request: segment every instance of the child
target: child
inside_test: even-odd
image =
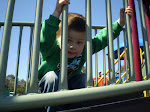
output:
[[[55,11],[54,11],[53,15],[50,15],[49,19],[45,20],[42,25],[40,43],[40,51],[42,58],[42,63],[40,67],[39,66],[38,78],[40,82],[39,83],[39,88],[38,93],[54,92],[58,90],[59,77],[60,67],[60,62],[61,42],[61,22],[63,22],[59,20],[59,17],[62,11],[62,7],[64,4],[66,5],[70,4],[70,0],[57,0],[56,7]],[[86,25],[85,19],[82,15],[74,13],[69,13],[68,16],[68,67],[68,88],[69,90],[76,89],[85,88],[85,80],[86,74],[81,73],[82,66],[83,66],[86,60],[85,41],[86,40],[85,35],[85,23]],[[108,29],[104,28],[92,39],[92,46],[93,54],[99,51],[107,46],[107,30]],[[121,9],[120,10],[120,17],[118,21],[114,22],[112,26],[113,30],[113,34],[114,38],[118,37],[125,23],[124,16],[124,8],[123,8]],[[128,15],[132,16],[132,10],[130,6],[125,11]]]

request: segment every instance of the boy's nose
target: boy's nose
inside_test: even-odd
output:
[[[70,48],[74,48],[74,46],[72,45],[70,45]]]
[[[69,46],[71,49],[75,49],[75,45],[74,44],[70,44]]]

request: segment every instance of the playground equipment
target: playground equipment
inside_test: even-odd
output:
[[[121,111],[126,110],[124,105],[130,105],[131,109],[135,109],[137,110],[143,108],[148,109],[148,104],[150,104],[150,97],[143,98],[143,90],[150,90],[150,79],[149,81],[150,73],[149,50],[148,39],[150,38],[147,34],[146,25],[150,20],[147,18],[145,23],[145,19],[143,3],[144,0],[138,0],[140,10],[143,39],[144,55],[145,61],[146,79],[142,81],[142,74],[138,71],[142,69],[141,68],[141,63],[139,65],[135,62],[141,62],[135,56],[140,57],[140,55],[136,55],[134,54],[136,50],[132,50],[136,47],[139,48],[138,46],[134,46],[134,44],[132,48],[132,43],[135,43],[136,38],[131,40],[131,34],[129,16],[126,16],[126,26],[124,30],[126,33],[126,38],[123,39],[127,42],[127,46],[125,48],[129,49],[124,51],[126,56],[126,61],[129,65],[128,69],[126,69],[127,76],[126,81],[127,79],[127,84],[116,84],[115,72],[114,67],[114,60],[113,40],[111,22],[111,4],[110,0],[106,0],[107,18],[107,23],[109,42],[109,59],[108,57],[109,63],[109,80],[107,86],[99,87],[92,87],[93,80],[92,73],[92,61],[91,38],[91,28],[98,29],[103,28],[100,26],[91,26],[91,16],[90,12],[91,12],[90,6],[91,4],[91,0],[86,0],[86,19],[87,29],[86,33],[87,37],[87,73],[87,80],[86,82],[87,88],[76,90],[67,90],[67,77],[65,69],[66,69],[67,59],[66,55],[67,53],[66,45],[67,41],[67,32],[66,28],[67,24],[68,5],[63,7],[63,35],[64,39],[62,43],[62,48],[63,50],[61,58],[61,76],[59,86],[60,91],[52,93],[37,94],[37,87],[38,89],[37,80],[37,76],[39,60],[39,45],[41,22],[42,10],[43,0],[37,0],[37,8],[36,12],[35,23],[26,23],[12,22],[13,12],[15,0],[8,0],[8,7],[5,22],[0,22],[0,26],[4,26],[3,38],[2,43],[0,58],[0,111],[20,111],[28,109],[41,108],[47,106],[52,106],[72,103],[79,102],[86,102],[89,110],[95,109],[89,106],[101,104],[101,108],[103,108],[105,112],[108,110],[104,107],[114,106],[114,111],[117,111],[117,105],[119,105]],[[26,26],[31,27],[31,36],[33,31],[34,26],[34,35],[31,72],[31,78],[30,83],[27,82],[28,87],[27,90],[28,95],[17,96],[9,97],[5,96],[5,83],[8,54],[10,39],[11,30],[12,26],[19,26],[21,31],[22,27]],[[124,7],[127,7],[128,1],[124,0]],[[129,0],[130,5],[134,5],[134,0]],[[104,83],[106,83],[106,74],[104,74]],[[133,31],[137,25],[135,24],[134,28],[131,24],[132,30]],[[134,107],[133,103],[137,103],[139,105]],[[85,110],[88,108],[84,108],[80,109],[75,110]],[[131,23],[135,23],[135,20],[131,20]],[[136,69],[136,66],[140,68],[139,70]],[[121,58],[118,58],[118,62],[119,62]],[[134,36],[132,33],[132,39]],[[121,76],[119,72],[119,78]],[[98,106],[94,108],[98,109]],[[149,4],[146,0],[144,1]],[[87,102],[92,102],[88,104]],[[105,69],[105,62],[104,67]],[[105,55],[105,49],[104,52]],[[30,55],[29,58],[30,61]],[[17,80],[17,74],[16,77]]]

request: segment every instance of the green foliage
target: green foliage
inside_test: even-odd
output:
[[[15,76],[11,74],[7,76],[5,82],[5,88],[8,90],[13,92],[14,90],[14,88]],[[17,82],[17,94],[25,94],[26,85],[26,81],[22,80],[24,79],[20,80],[19,79],[18,77]]]

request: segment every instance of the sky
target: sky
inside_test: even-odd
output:
[[[15,0],[15,5],[13,17],[13,21],[24,22],[34,22],[35,18],[36,4],[36,0]],[[26,80],[27,74],[27,68],[29,48],[30,28],[28,27],[24,27],[23,30],[22,41],[20,54],[19,65],[18,78]],[[13,27],[12,30],[11,35],[9,52],[7,66],[7,70],[6,75],[13,74],[15,75],[16,71],[16,66],[17,54],[19,35],[19,27]],[[91,24],[94,25],[106,25],[106,13],[105,0],[91,0],[91,20],[92,18]],[[82,14],[84,17],[85,15],[85,0],[70,0],[71,4],[70,3],[68,11],[71,12]],[[48,18],[50,14],[52,14],[55,8],[56,2],[56,0],[44,0],[43,4],[42,21],[43,21]],[[119,19],[120,8],[123,8],[123,0],[111,0],[111,2],[112,22],[114,22]],[[0,0],[0,21],[5,21],[5,17],[6,13],[8,0]],[[139,10],[137,0],[135,0],[135,4],[137,19],[138,33],[139,31],[139,37],[141,37],[141,31],[140,27],[141,27],[139,14]],[[102,52],[104,51],[100,51],[99,53],[98,51],[98,71],[102,71],[103,74],[103,57]],[[93,60],[93,77],[95,74],[95,56],[94,54],[92,58]],[[0,30],[0,47],[1,49],[1,44],[3,32],[3,27],[1,27]],[[120,43],[123,42],[123,32],[121,32],[119,37],[120,39]],[[94,30],[92,30],[92,37],[95,35]],[[114,44],[115,45],[117,45],[115,39]],[[106,63],[106,71],[108,65]]]

